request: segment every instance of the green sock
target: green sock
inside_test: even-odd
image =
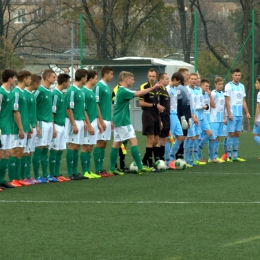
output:
[[[34,154],[33,155],[33,166],[34,176],[36,180],[39,176],[39,170],[41,159],[42,149],[36,147],[35,150]]]
[[[56,160],[55,172],[55,176],[57,176],[57,177],[61,175],[60,172],[60,167],[62,158],[63,150],[59,150],[57,151]]]
[[[21,178],[23,181],[26,177],[27,167],[28,167],[27,162],[27,156],[22,156],[21,161]]]
[[[21,158],[16,158],[15,177],[16,180],[21,180],[22,179],[21,176]]]
[[[55,170],[56,172],[56,162],[57,152],[59,151],[55,150],[50,150],[49,163],[49,171],[51,176],[55,176],[56,175]]]
[[[73,165],[73,172],[74,174],[78,174],[78,160],[79,154],[78,153],[79,151],[78,150],[74,150],[74,154]]]
[[[104,170],[104,166],[103,166],[105,155],[105,148],[100,148],[100,170]]]
[[[97,147],[94,147],[93,154],[94,158],[95,170],[97,174],[100,170],[100,163],[101,149]]]
[[[114,171],[115,169],[115,165],[117,160],[119,149],[113,147],[111,148],[110,157],[110,171]]]
[[[91,152],[87,152],[87,171],[90,172],[92,171],[90,169],[91,165]]]
[[[28,155],[30,156],[25,157],[27,158],[27,163],[26,174],[26,178],[29,179],[31,178],[31,162],[32,156]]]
[[[82,174],[85,174],[83,173],[88,172],[87,163],[87,153],[85,152],[81,152],[80,154],[80,158],[82,169]]]
[[[48,148],[43,148],[42,151],[41,160],[42,172],[43,178],[46,178],[48,175]]]
[[[68,176],[71,176],[73,173],[73,166],[74,154],[74,150],[67,149],[66,158],[67,166]]]
[[[15,179],[16,163],[16,157],[10,156],[9,161],[8,167],[9,177],[9,182],[13,181]]]
[[[5,177],[6,171],[8,167],[8,163],[9,159],[3,158],[0,160],[0,183],[3,183],[5,181]]]
[[[142,169],[142,164],[139,151],[138,146],[132,146],[131,149],[131,153],[133,158],[135,162],[138,167],[139,170]]]

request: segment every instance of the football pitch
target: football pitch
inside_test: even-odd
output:
[[[50,259],[125,260],[135,259],[160,260],[195,259],[200,260],[209,259],[216,260],[259,259],[260,235],[259,219],[260,211],[260,163],[257,159],[260,155],[260,148],[254,143],[251,133],[241,133],[239,155],[247,160],[244,164],[238,162],[199,166],[181,171],[168,171],[161,173],[148,173],[141,175],[129,174],[107,178],[35,185],[25,187],[6,190],[0,193],[0,224],[1,236],[0,240],[1,260],[26,259]],[[138,133],[139,148],[142,156],[144,152],[146,139]],[[128,153],[126,157],[127,165],[133,162],[128,148]],[[109,143],[106,153],[106,170],[109,163]],[[66,175],[66,163],[63,157],[62,172]],[[206,146],[203,152],[206,156]]]

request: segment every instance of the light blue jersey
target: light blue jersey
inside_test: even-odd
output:
[[[198,120],[203,120],[205,118],[204,115],[204,109],[202,107],[204,106],[202,90],[199,86],[195,88],[197,97],[196,102],[197,100],[196,108]]]
[[[215,102],[215,108],[211,108],[210,115],[210,121],[213,122],[224,122],[225,100],[224,94],[223,91],[212,90],[212,98]]]
[[[170,113],[173,114],[177,114],[177,105],[178,103],[177,98],[178,94],[176,88],[169,85],[166,88],[170,97]]]
[[[187,87],[189,92],[190,98],[190,105],[191,113],[195,116],[197,117],[196,104],[197,106],[197,91],[196,89],[189,86]]]

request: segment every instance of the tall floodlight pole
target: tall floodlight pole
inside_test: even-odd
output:
[[[195,72],[198,72],[198,14],[196,10],[194,12],[194,60]]]
[[[255,13],[253,8],[252,13],[252,31],[251,35],[252,47],[252,61],[251,59],[252,64],[251,64],[252,69],[251,73],[252,89],[252,111],[252,125],[254,125],[254,121],[255,113],[254,114],[255,108],[255,88],[254,84],[255,80]]]
[[[71,60],[71,84],[73,84],[74,80],[74,26],[72,22],[71,25],[71,58],[70,56]]]
[[[83,16],[84,15],[80,14],[80,67],[83,68],[82,59],[83,61]]]

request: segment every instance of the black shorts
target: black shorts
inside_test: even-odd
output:
[[[162,138],[165,138],[169,136],[170,126],[170,116],[161,116],[161,121],[163,125],[163,127],[159,136]]]
[[[159,114],[156,112],[151,111],[147,110],[144,110],[142,114],[142,134],[145,135],[152,135],[159,136],[160,134],[160,121]]]

